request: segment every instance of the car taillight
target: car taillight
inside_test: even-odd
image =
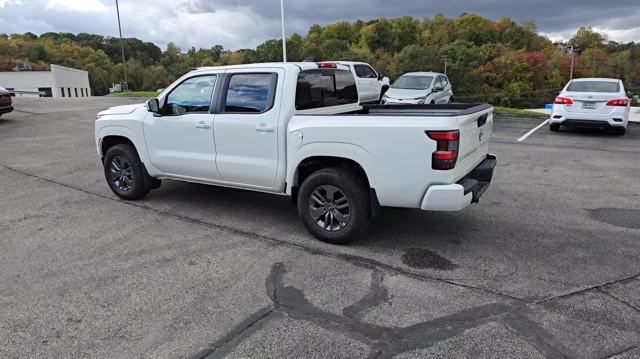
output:
[[[625,98],[623,99],[614,99],[607,102],[607,106],[621,106],[625,107],[628,106],[629,102],[629,99]]]
[[[425,131],[426,135],[431,139],[437,142],[437,146],[436,150],[432,155],[432,168],[436,170],[450,170],[454,168],[458,157],[459,143],[459,130],[453,131]]]
[[[570,98],[564,97],[560,97],[560,96],[556,98],[554,104],[568,105],[572,105],[573,104],[573,100]]]
[[[318,66],[318,68],[330,68],[334,69],[337,68],[337,64],[333,63],[319,63]]]

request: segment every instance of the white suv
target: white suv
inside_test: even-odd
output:
[[[356,79],[357,88],[361,105],[362,104],[367,103],[381,103],[382,97],[390,87],[390,79],[374,70],[373,67],[366,63],[362,62],[338,61],[331,61],[329,62],[348,66]]]
[[[561,125],[579,127],[590,127],[606,129],[612,128],[619,135],[625,135],[630,112],[630,102],[621,80],[602,78],[584,78],[570,81],[555,100],[550,120],[550,131],[558,131]]]

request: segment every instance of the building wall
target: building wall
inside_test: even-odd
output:
[[[34,71],[12,72],[0,72],[0,86],[18,91],[31,91],[37,93],[31,94],[16,94],[16,96],[33,97],[37,97],[41,96],[36,92],[47,92],[53,97],[66,97],[79,98],[91,96],[91,90],[87,71],[70,68],[51,64],[51,71]]]
[[[51,72],[37,71],[29,71],[27,72],[0,72],[0,87],[21,91],[27,91],[38,92],[40,88],[54,88],[53,75]],[[16,96],[33,97],[40,97],[37,93],[35,94],[16,94]]]
[[[73,97],[87,97],[91,96],[91,92],[88,74],[87,71],[70,68],[57,65],[50,65],[54,81],[54,97],[63,97],[62,92],[64,89],[64,97],[69,97],[69,93]]]

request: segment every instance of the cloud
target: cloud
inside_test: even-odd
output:
[[[98,0],[49,0],[46,9],[55,10],[63,10],[75,12],[103,12],[107,10],[105,4]]]
[[[384,0],[285,0],[286,24],[288,33],[298,32],[304,35],[312,23],[325,24],[341,20],[368,19],[409,15],[419,18],[432,17],[440,13],[454,17],[466,12],[472,12],[494,19],[507,16],[519,22],[534,20],[538,25],[539,30],[554,39],[568,39],[582,26],[590,26],[606,34],[609,39],[619,41],[640,41],[640,6],[637,0],[617,0],[604,3],[600,0],[541,0],[523,1],[501,0],[406,0],[399,2]],[[171,40],[184,49],[194,46],[207,48],[219,43],[228,49],[251,48],[268,39],[280,37],[280,0],[120,0],[123,35],[153,42],[163,47]],[[0,0],[0,31],[9,33],[30,31],[36,33],[49,31],[78,33],[85,32],[116,36],[118,32],[114,0]]]

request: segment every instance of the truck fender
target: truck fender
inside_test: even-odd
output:
[[[290,165],[287,172],[287,183],[292,184],[296,179],[298,166],[305,160],[312,157],[331,157],[347,159],[356,162],[364,171],[370,184],[371,188],[375,188],[375,178],[371,175],[372,161],[371,155],[363,148],[355,144],[343,143],[319,142],[305,144],[298,148],[291,156],[288,162]],[[287,185],[287,194],[291,195],[291,191],[292,185]]]
[[[125,137],[131,141],[139,156],[141,161],[151,176],[155,176],[160,173],[151,163],[142,136],[138,134],[134,131],[127,127],[118,125],[107,125],[99,129],[96,135],[97,138],[101,140],[109,136]],[[97,148],[98,152],[100,156],[105,155],[101,153],[100,154],[101,148]]]

